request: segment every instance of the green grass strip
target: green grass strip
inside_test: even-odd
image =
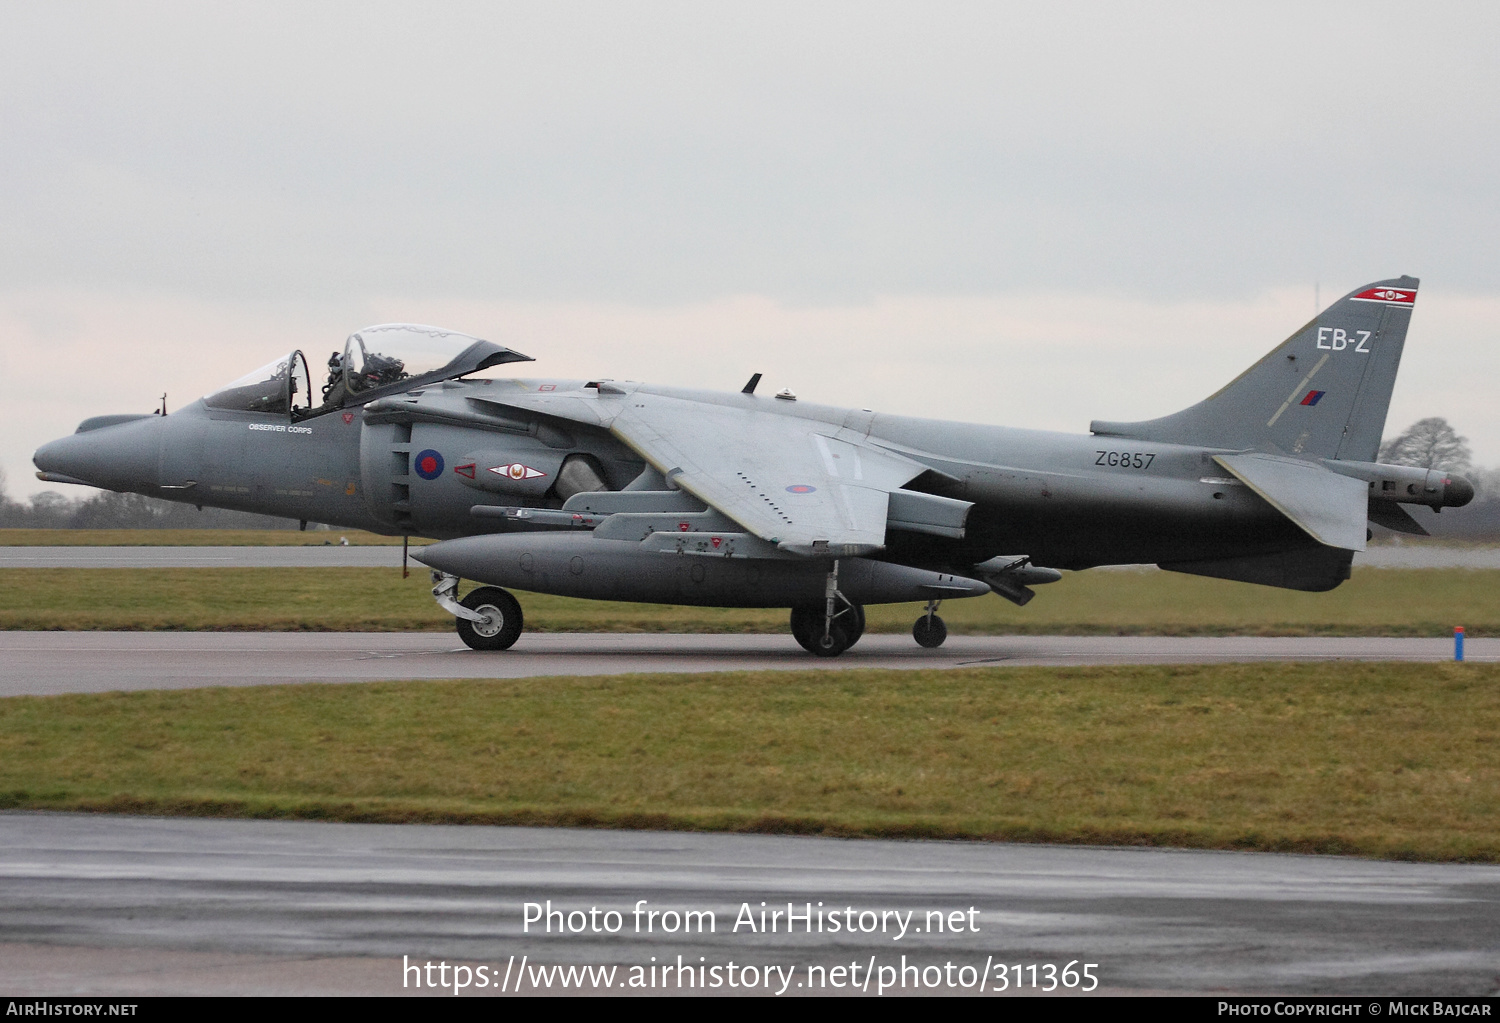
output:
[[[495,823],[1147,845],[1333,853],[1420,860],[1500,862],[1500,664],[1333,663],[1091,668],[997,668],[945,671],[821,671],[279,686],[0,699],[0,805],[14,808],[398,822]]]

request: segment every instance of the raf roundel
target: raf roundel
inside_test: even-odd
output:
[[[817,488],[814,486],[806,484],[794,484],[785,488],[786,492],[793,494],[808,494],[816,492]]]
[[[418,453],[414,459],[414,466],[416,474],[426,480],[435,480],[442,474],[444,467],[444,460],[440,453],[432,449],[427,449]]]

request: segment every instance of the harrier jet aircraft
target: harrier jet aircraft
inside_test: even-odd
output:
[[[35,453],[39,478],[441,541],[415,555],[433,570],[435,597],[473,649],[506,650],[522,632],[522,608],[504,587],[577,597],[691,605],[789,608],[791,633],[810,653],[835,657],[860,639],[866,603],[928,602],[912,633],[924,647],[944,642],[940,601],[993,593],[1022,606],[1063,571],[1124,563],[1154,563],[1167,570],[1309,591],[1331,590],[1349,577],[1352,554],[1365,548],[1369,521],[1406,533],[1424,532],[1402,505],[1462,506],[1474,496],[1468,481],[1437,471],[1375,462],[1419,282],[1403,276],[1357,289],[1335,303],[1214,395],[1180,412],[1144,422],[1093,422],[1086,436],[974,425],[840,408],[757,392],[758,373],[738,392],[712,392],[613,380],[466,379],[479,370],[530,358],[488,341],[431,327],[391,323],[359,330],[328,362],[327,382],[316,395],[306,358],[297,351],[170,415],[101,415]],[[460,579],[484,583],[459,599]]]

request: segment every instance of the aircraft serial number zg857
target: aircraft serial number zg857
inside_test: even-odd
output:
[[[462,642],[478,650],[505,651],[522,635],[522,608],[509,589],[585,598],[695,606],[786,608],[793,638],[813,655],[836,656],[860,641],[866,604],[926,602],[912,635],[925,648],[944,643],[940,601],[993,593],[1022,606],[1065,571],[1126,563],[1306,591],[1330,590],[1346,579],[1371,523],[1412,534],[1425,532],[1404,506],[1457,507],[1471,501],[1473,486],[1440,470],[1375,462],[1419,282],[1405,277],[1375,283],[1340,299],[1216,394],[1182,411],[1144,422],[1094,421],[1082,435],[912,418],[757,394],[758,372],[737,392],[713,392],[614,380],[476,378],[470,374],[530,358],[483,339],[427,326],[389,323],[357,331],[332,358],[320,393],[302,352],[294,352],[172,414],[96,416],[33,456],[42,479],[437,540],[414,555],[433,570],[433,598],[454,617]],[[459,594],[462,579],[484,584]]]
[[[1103,466],[1142,469],[1149,468],[1157,454],[1153,452],[1124,452],[1099,450],[1095,449],[1098,456],[1094,464]]]

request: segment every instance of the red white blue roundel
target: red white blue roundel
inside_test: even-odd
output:
[[[436,480],[444,471],[444,460],[440,453],[431,449],[427,449],[418,453],[414,459],[414,467],[417,475],[426,480]]]
[[[784,488],[788,493],[797,494],[808,494],[816,492],[817,488],[814,486],[806,484],[795,484]]]

